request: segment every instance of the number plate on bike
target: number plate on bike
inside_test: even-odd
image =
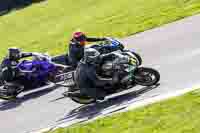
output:
[[[61,81],[63,85],[70,86],[74,85],[75,84],[73,76],[73,72],[68,72],[70,73],[66,73],[56,76],[59,77],[59,81]]]
[[[73,76],[73,72],[71,72],[64,75],[64,85],[69,86],[73,86],[75,84]]]

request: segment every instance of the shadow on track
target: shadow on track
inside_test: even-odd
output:
[[[17,107],[21,105],[22,103],[31,99],[35,99],[40,97],[46,94],[51,92],[56,89],[57,89],[57,86],[52,86],[54,87],[46,88],[41,90],[26,94],[21,97],[19,97],[10,101],[6,101],[0,102],[0,111],[2,111],[12,109]]]
[[[83,105],[75,109],[68,113],[67,114],[64,118],[59,119],[57,122],[60,123],[68,122],[76,119],[80,119],[81,121],[81,122],[89,120],[96,117],[104,114],[108,115],[108,114],[116,112],[122,110],[126,108],[131,104],[135,102],[137,102],[133,100],[142,94],[143,94],[159,86],[159,83],[158,85],[151,87],[144,87],[137,91],[135,91],[122,95],[108,99],[105,101],[98,103],[91,104],[87,105]]]
[[[15,9],[16,10],[22,9],[29,6],[34,3],[38,3],[46,0],[0,0],[0,16],[4,15]]]

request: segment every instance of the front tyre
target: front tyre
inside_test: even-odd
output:
[[[131,52],[136,58],[138,60],[138,64],[139,66],[142,65],[142,60],[141,56],[137,53],[133,52]]]
[[[139,69],[138,67],[134,73],[135,81],[135,82],[140,85],[145,86],[150,86],[155,85],[159,82],[160,78],[160,75],[158,71],[154,69],[150,68],[143,67],[139,67]]]
[[[6,100],[11,100],[16,98],[19,93],[24,89],[18,85],[14,83],[5,83],[4,85],[0,87],[0,98]]]

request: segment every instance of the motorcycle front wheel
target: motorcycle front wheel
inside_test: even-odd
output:
[[[140,67],[134,72],[135,82],[138,84],[144,86],[150,86],[155,85],[159,82],[160,78],[160,75],[158,71],[154,69],[145,67]]]
[[[138,64],[139,66],[142,65],[142,60],[141,56],[137,53],[133,52],[131,52],[137,59],[138,60]]]
[[[24,89],[22,88],[20,88],[19,85],[17,85],[13,83],[5,83],[4,85],[0,87],[0,98],[6,100],[8,100],[15,99],[19,93],[22,93],[20,92]]]

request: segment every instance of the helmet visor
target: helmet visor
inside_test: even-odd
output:
[[[84,35],[80,35],[82,36],[75,37],[75,40],[79,42],[85,42],[86,40],[86,36]]]

